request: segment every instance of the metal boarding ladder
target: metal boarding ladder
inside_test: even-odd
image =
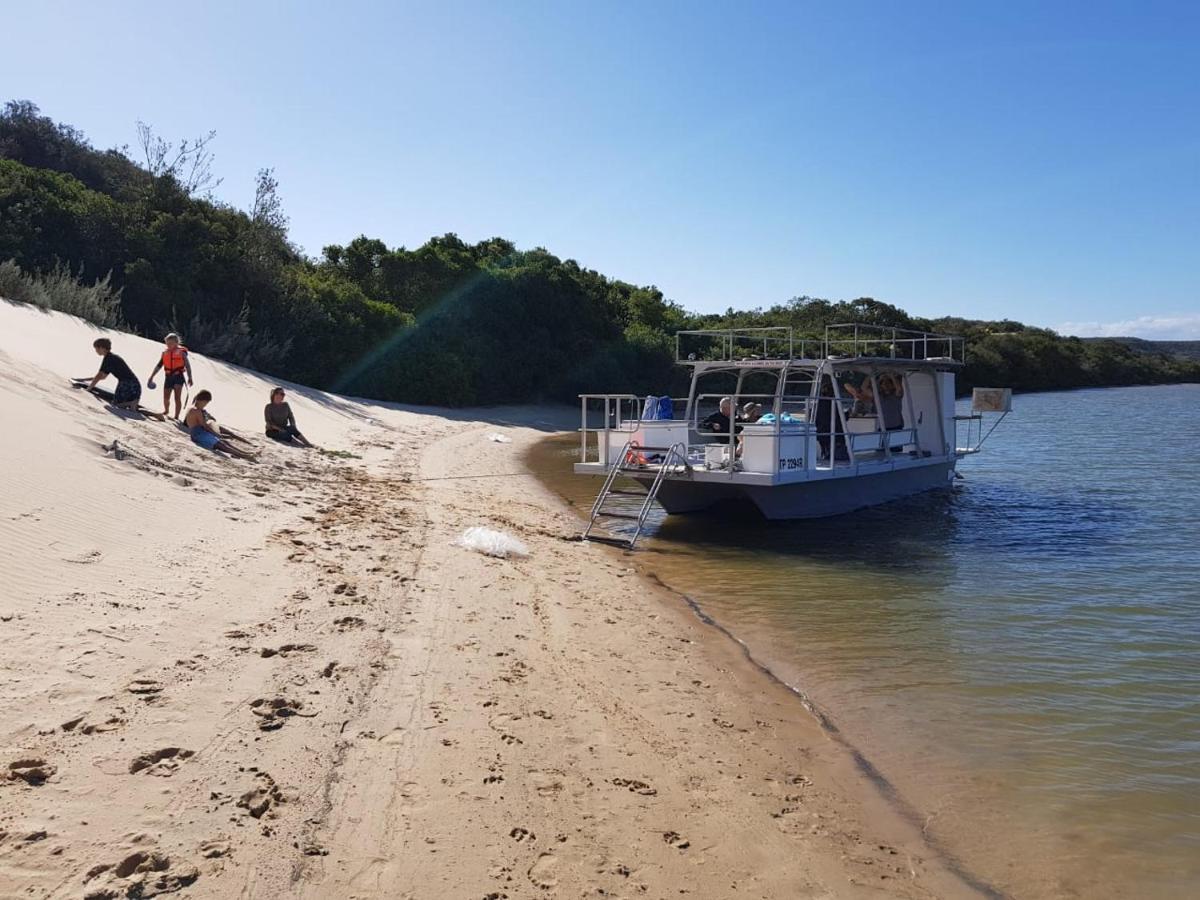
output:
[[[623,447],[619,456],[609,469],[602,487],[593,505],[589,522],[582,535],[582,539],[615,544],[632,550],[644,526],[647,517],[663,481],[669,471],[681,465],[690,474],[691,467],[687,460],[685,444],[677,443],[669,447],[653,447],[641,446],[633,441],[627,441]],[[626,519],[636,522],[634,534],[627,539],[591,536],[599,518]],[[623,473],[638,472],[643,473],[655,471],[654,479],[644,495],[638,491],[630,491],[613,488],[616,481]],[[638,513],[611,511],[605,508],[605,502],[612,496],[645,496]],[[637,458],[646,454],[661,454],[663,459],[658,464],[638,462]]]

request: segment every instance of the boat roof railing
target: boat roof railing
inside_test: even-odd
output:
[[[823,336],[797,334],[791,326],[688,330],[676,332],[676,362],[684,365],[717,362],[747,362],[804,360],[821,361],[829,359],[880,360],[933,362],[945,365],[965,364],[965,339],[959,336],[886,326],[856,323],[826,325]]]

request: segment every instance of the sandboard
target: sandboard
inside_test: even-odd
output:
[[[114,393],[105,389],[97,387],[88,388],[87,384],[91,380],[87,378],[79,379],[72,378],[71,381],[72,386],[76,388],[89,390],[89,392],[98,398],[107,402],[115,405],[115,397]],[[165,421],[166,417],[162,414],[145,408],[139,405],[136,411],[158,421]]]

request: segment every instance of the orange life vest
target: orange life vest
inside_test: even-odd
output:
[[[172,349],[165,349],[162,353],[161,357],[163,370],[168,374],[183,372],[185,368],[187,348],[181,344]]]

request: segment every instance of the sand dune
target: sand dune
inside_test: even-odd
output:
[[[257,465],[198,449],[174,426],[119,414],[66,381],[95,371],[94,328],[72,318],[0,302],[0,666],[0,897],[149,897],[153,896],[368,898],[957,896],[971,893],[921,842],[919,832],[889,810],[789,693],[765,679],[669,593],[640,579],[615,550],[574,542],[579,523],[530,477],[460,478],[521,471],[521,450],[571,417],[571,410],[415,411],[288,386],[301,427],[316,443],[354,455],[334,457],[278,446],[260,437],[262,408],[273,380],[214,361],[193,358],[197,386],[213,391],[212,412],[264,449]],[[453,544],[464,528],[480,524],[507,530],[532,548],[526,559],[490,559]],[[145,378],[157,357],[157,343],[113,333],[114,347]],[[498,429],[513,443],[487,440]]]

